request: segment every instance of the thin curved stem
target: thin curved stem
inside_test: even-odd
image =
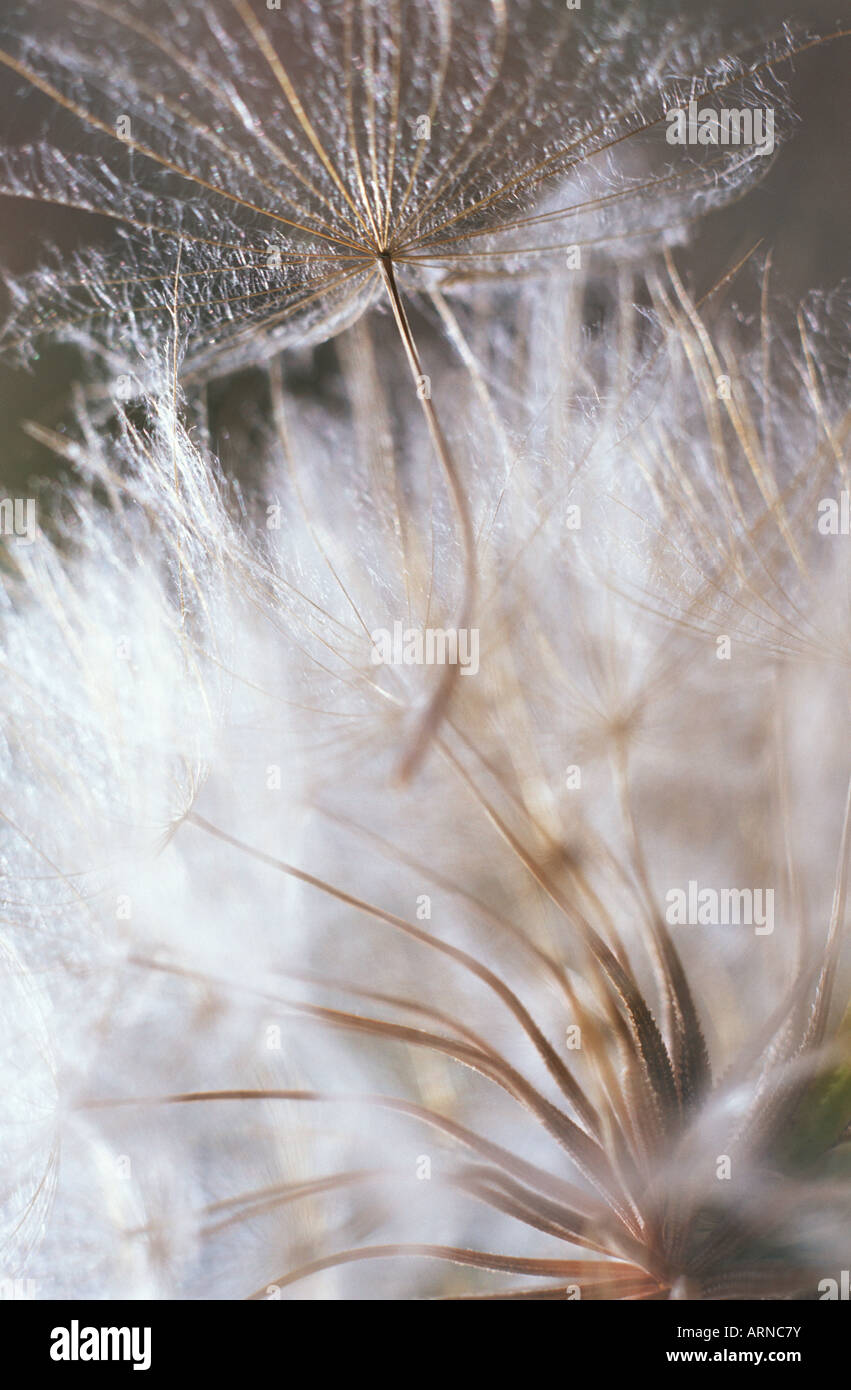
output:
[[[474,530],[467,497],[464,492],[451,451],[428,391],[421,390],[424,375],[419,353],[396,281],[391,257],[383,254],[378,260],[378,268],[387,293],[437,458],[440,464],[457,521],[463,556],[463,588],[455,625],[459,630],[469,627],[475,601],[477,579]],[[411,779],[420,766],[428,748],[447,711],[460,669],[456,663],[448,663],[445,668],[438,685],[428,704],[399,770],[399,778],[404,783]]]

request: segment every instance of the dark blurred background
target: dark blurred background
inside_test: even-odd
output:
[[[708,216],[688,247],[677,253],[677,260],[698,296],[711,287],[761,237],[772,250],[775,312],[792,320],[798,302],[811,290],[832,290],[851,270],[851,40],[847,38],[819,47],[782,66],[799,122],[764,181],[740,203]],[[68,417],[70,388],[79,362],[71,348],[47,348],[31,370],[0,362],[0,492],[19,496],[33,478],[55,472],[54,456],[24,433],[20,425],[29,418],[54,426]],[[665,0],[653,10],[666,9],[687,28],[714,27],[733,45],[737,35],[771,34],[786,20],[824,34],[851,27],[851,0],[717,0],[709,5],[697,0]],[[0,263],[17,274],[37,265],[40,245],[48,241],[65,250],[102,238],[109,225],[90,215],[26,201],[0,198]],[[4,69],[0,83],[0,111],[4,142],[14,145],[33,138],[43,120],[43,107],[20,99],[21,82]],[[233,412],[237,401],[258,402],[264,393],[256,373],[214,386],[212,396]],[[318,348],[314,361],[317,386],[334,353]],[[50,24],[50,12],[61,0],[45,0],[39,7],[38,24]],[[726,292],[747,299],[753,291],[744,280]],[[301,363],[302,389],[310,389],[311,368]],[[641,5],[625,0],[624,7],[633,12]],[[595,0],[584,0],[583,8],[592,9]]]

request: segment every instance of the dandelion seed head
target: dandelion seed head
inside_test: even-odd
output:
[[[115,227],[113,245],[41,271],[12,292],[18,307],[6,335],[23,345],[44,332],[69,335],[95,349],[118,342],[144,361],[177,312],[191,368],[228,370],[292,344],[331,337],[381,296],[381,258],[393,263],[405,286],[473,283],[506,274],[564,273],[583,252],[624,258],[677,238],[686,222],[745,187],[767,164],[753,147],[675,148],[666,143],[666,111],[681,100],[702,95],[733,105],[775,99],[770,61],[783,47],[739,62],[704,54],[669,30],[627,20],[600,5],[582,15],[550,0],[518,4],[432,3],[355,4],[353,0],[268,9],[244,0],[222,6],[112,5],[109,0],[76,0],[66,16],[29,22],[2,58],[8,72],[51,105],[70,138],[4,153],[3,191],[106,214]]]
[[[214,11],[80,0],[59,34],[41,17],[5,51],[4,66],[73,120],[86,149],[10,153],[5,187],[114,216],[124,267],[105,251],[16,287],[20,309],[76,339],[115,370],[132,350],[137,403],[80,401],[73,430],[39,434],[74,470],[49,534],[3,553],[3,979],[11,1005],[0,1040],[17,1067],[0,1134],[18,1181],[0,1209],[3,1260],[41,1281],[48,1296],[211,1297],[372,1296],[654,1298],[808,1297],[837,1257],[847,1197],[847,972],[843,936],[851,826],[841,642],[811,636],[843,601],[841,564],[815,547],[803,500],[845,479],[843,392],[817,345],[818,308],[802,313],[799,343],[778,356],[767,296],[756,343],[732,316],[711,330],[699,301],[668,256],[641,309],[629,263],[607,280],[610,302],[592,332],[584,320],[585,269],[542,281],[526,271],[563,255],[563,234],[661,247],[685,220],[750,180],[757,158],[667,150],[661,124],[667,102],[745,84],[755,101],[769,67],[698,61],[699,46],[640,37],[627,19],[595,16],[593,31],[556,5],[309,4],[267,13],[240,0]],[[182,391],[199,377],[335,333],[334,391],[320,410],[274,362],[251,485],[226,478]],[[447,688],[428,662],[373,661],[376,630],[451,628],[461,615],[480,636],[481,670]],[[664,908],[675,882],[776,892],[770,934],[738,922],[672,923]],[[398,754],[426,709],[431,754],[415,782],[393,783]],[[444,410],[410,404],[423,342],[448,348],[431,369]],[[385,292],[405,351],[397,357],[365,307]],[[758,387],[721,393],[719,367],[759,360]],[[279,223],[284,290],[268,262],[267,222]],[[786,396],[778,419],[758,415],[774,381]],[[826,711],[817,756],[805,729]],[[317,54],[330,80],[310,85]]]

